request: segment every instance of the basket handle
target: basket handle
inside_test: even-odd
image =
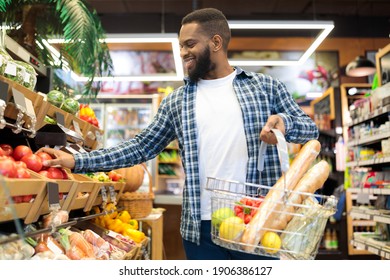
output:
[[[150,172],[147,167],[146,163],[144,162],[140,164],[146,172],[149,178],[149,193],[153,193],[152,182],[152,176]]]
[[[277,140],[277,144],[278,155],[281,167],[282,172],[285,173],[288,171],[289,167],[289,159],[287,145],[284,136],[279,129],[271,129],[271,130],[275,135]],[[264,169],[264,167],[265,155],[268,144],[266,142],[262,141],[260,146],[258,158],[258,169],[261,173]]]

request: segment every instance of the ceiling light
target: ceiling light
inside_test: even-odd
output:
[[[152,33],[148,34],[108,34],[106,38],[102,40],[106,43],[111,44],[121,44],[144,43],[171,43],[174,62],[175,64],[175,74],[168,74],[164,73],[160,74],[152,74],[125,76],[115,76],[95,77],[94,80],[97,81],[182,81],[184,77],[184,73],[183,66],[180,55],[180,51],[179,42],[177,34],[171,33],[155,34]],[[63,43],[66,41],[63,39],[51,39],[48,41],[52,44],[58,44]],[[76,81],[84,82],[88,80],[88,78],[79,76],[73,74]]]
[[[331,21],[228,21],[230,29],[239,29],[243,30],[248,29],[256,29],[260,30],[271,29],[277,29],[284,30],[288,29],[295,30],[320,30],[316,38],[313,42],[300,57],[296,60],[238,60],[230,59],[229,61],[232,66],[283,66],[300,65],[304,63],[313,53],[328,35],[334,27],[334,23]]]
[[[362,56],[358,56],[355,60],[349,63],[346,68],[346,72],[347,76],[356,77],[362,77],[369,76],[375,74],[376,70],[376,67],[374,63]]]

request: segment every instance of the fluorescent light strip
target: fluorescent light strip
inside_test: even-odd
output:
[[[229,27],[232,29],[295,29],[299,30],[316,29],[322,30],[313,42],[309,47],[302,55],[298,60],[236,60],[232,59],[228,62],[233,66],[285,66],[302,65],[313,53],[328,35],[334,27],[333,22],[327,21],[259,21],[229,21]]]
[[[182,81],[184,77],[184,72],[180,54],[179,40],[178,39],[177,34],[172,33],[158,34],[152,34],[110,34],[104,39],[102,41],[112,44],[119,43],[171,43],[172,47],[172,51],[174,60],[176,73],[175,75],[163,74],[152,75],[132,76],[99,77],[94,78],[95,81]],[[79,76],[73,73],[72,77],[74,77],[76,81],[84,82],[88,80],[88,78]],[[53,44],[60,44],[66,41],[63,39],[50,39],[49,42]]]

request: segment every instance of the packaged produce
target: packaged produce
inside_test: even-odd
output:
[[[52,90],[48,93],[47,94],[47,101],[57,107],[61,107],[61,106],[65,99],[65,97],[63,93],[57,90]]]
[[[319,244],[321,240],[328,218],[335,213],[337,202],[334,196],[330,196],[323,206],[319,204],[316,200],[310,197],[304,200],[303,205],[309,206],[300,208],[297,213],[288,224],[285,230],[281,235],[283,246],[286,250],[294,251],[294,254],[289,258],[300,259],[307,259],[318,250]]]
[[[26,70],[25,67],[17,63],[13,60],[8,60],[7,63],[3,76],[7,78],[14,81],[19,84],[23,85],[23,83],[25,75]]]
[[[60,108],[65,111],[74,115],[79,111],[79,106],[80,106],[78,101],[72,98],[66,98],[62,104]]]
[[[27,88],[31,90],[33,90],[35,87],[37,80],[37,74],[34,68],[29,64],[25,62],[21,61],[13,61],[17,64],[22,66],[25,70],[23,80],[21,84]]]
[[[0,47],[0,75],[4,75],[5,70],[9,60],[13,60],[11,56],[8,53],[3,47]]]
[[[29,259],[33,256],[34,252],[35,252],[33,247],[31,245],[26,242],[22,240],[18,240],[16,241],[5,243],[0,245],[0,260],[22,260]],[[3,235],[0,236],[0,240],[4,240],[8,238],[12,238],[18,235],[13,233],[9,236]]]

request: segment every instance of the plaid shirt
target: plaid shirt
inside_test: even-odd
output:
[[[181,158],[186,176],[184,188],[180,230],[183,238],[199,244],[201,219],[200,210],[200,184],[198,162],[197,130],[195,112],[195,108],[197,85],[186,79],[185,85],[177,89],[163,99],[157,113],[150,125],[134,138],[113,147],[75,155],[76,166],[74,172],[81,172],[113,169],[135,165],[149,160],[155,157],[174,139],[178,140]],[[281,175],[278,153],[275,146],[269,146],[265,159],[264,170],[261,175],[257,169],[260,132],[270,115],[277,114],[283,118],[286,129],[285,137],[287,142],[302,143],[318,138],[318,130],[314,123],[293,100],[283,83],[266,75],[247,72],[237,67],[237,75],[234,80],[233,84],[242,112],[248,150],[248,157],[246,181],[250,183],[272,186]]]

